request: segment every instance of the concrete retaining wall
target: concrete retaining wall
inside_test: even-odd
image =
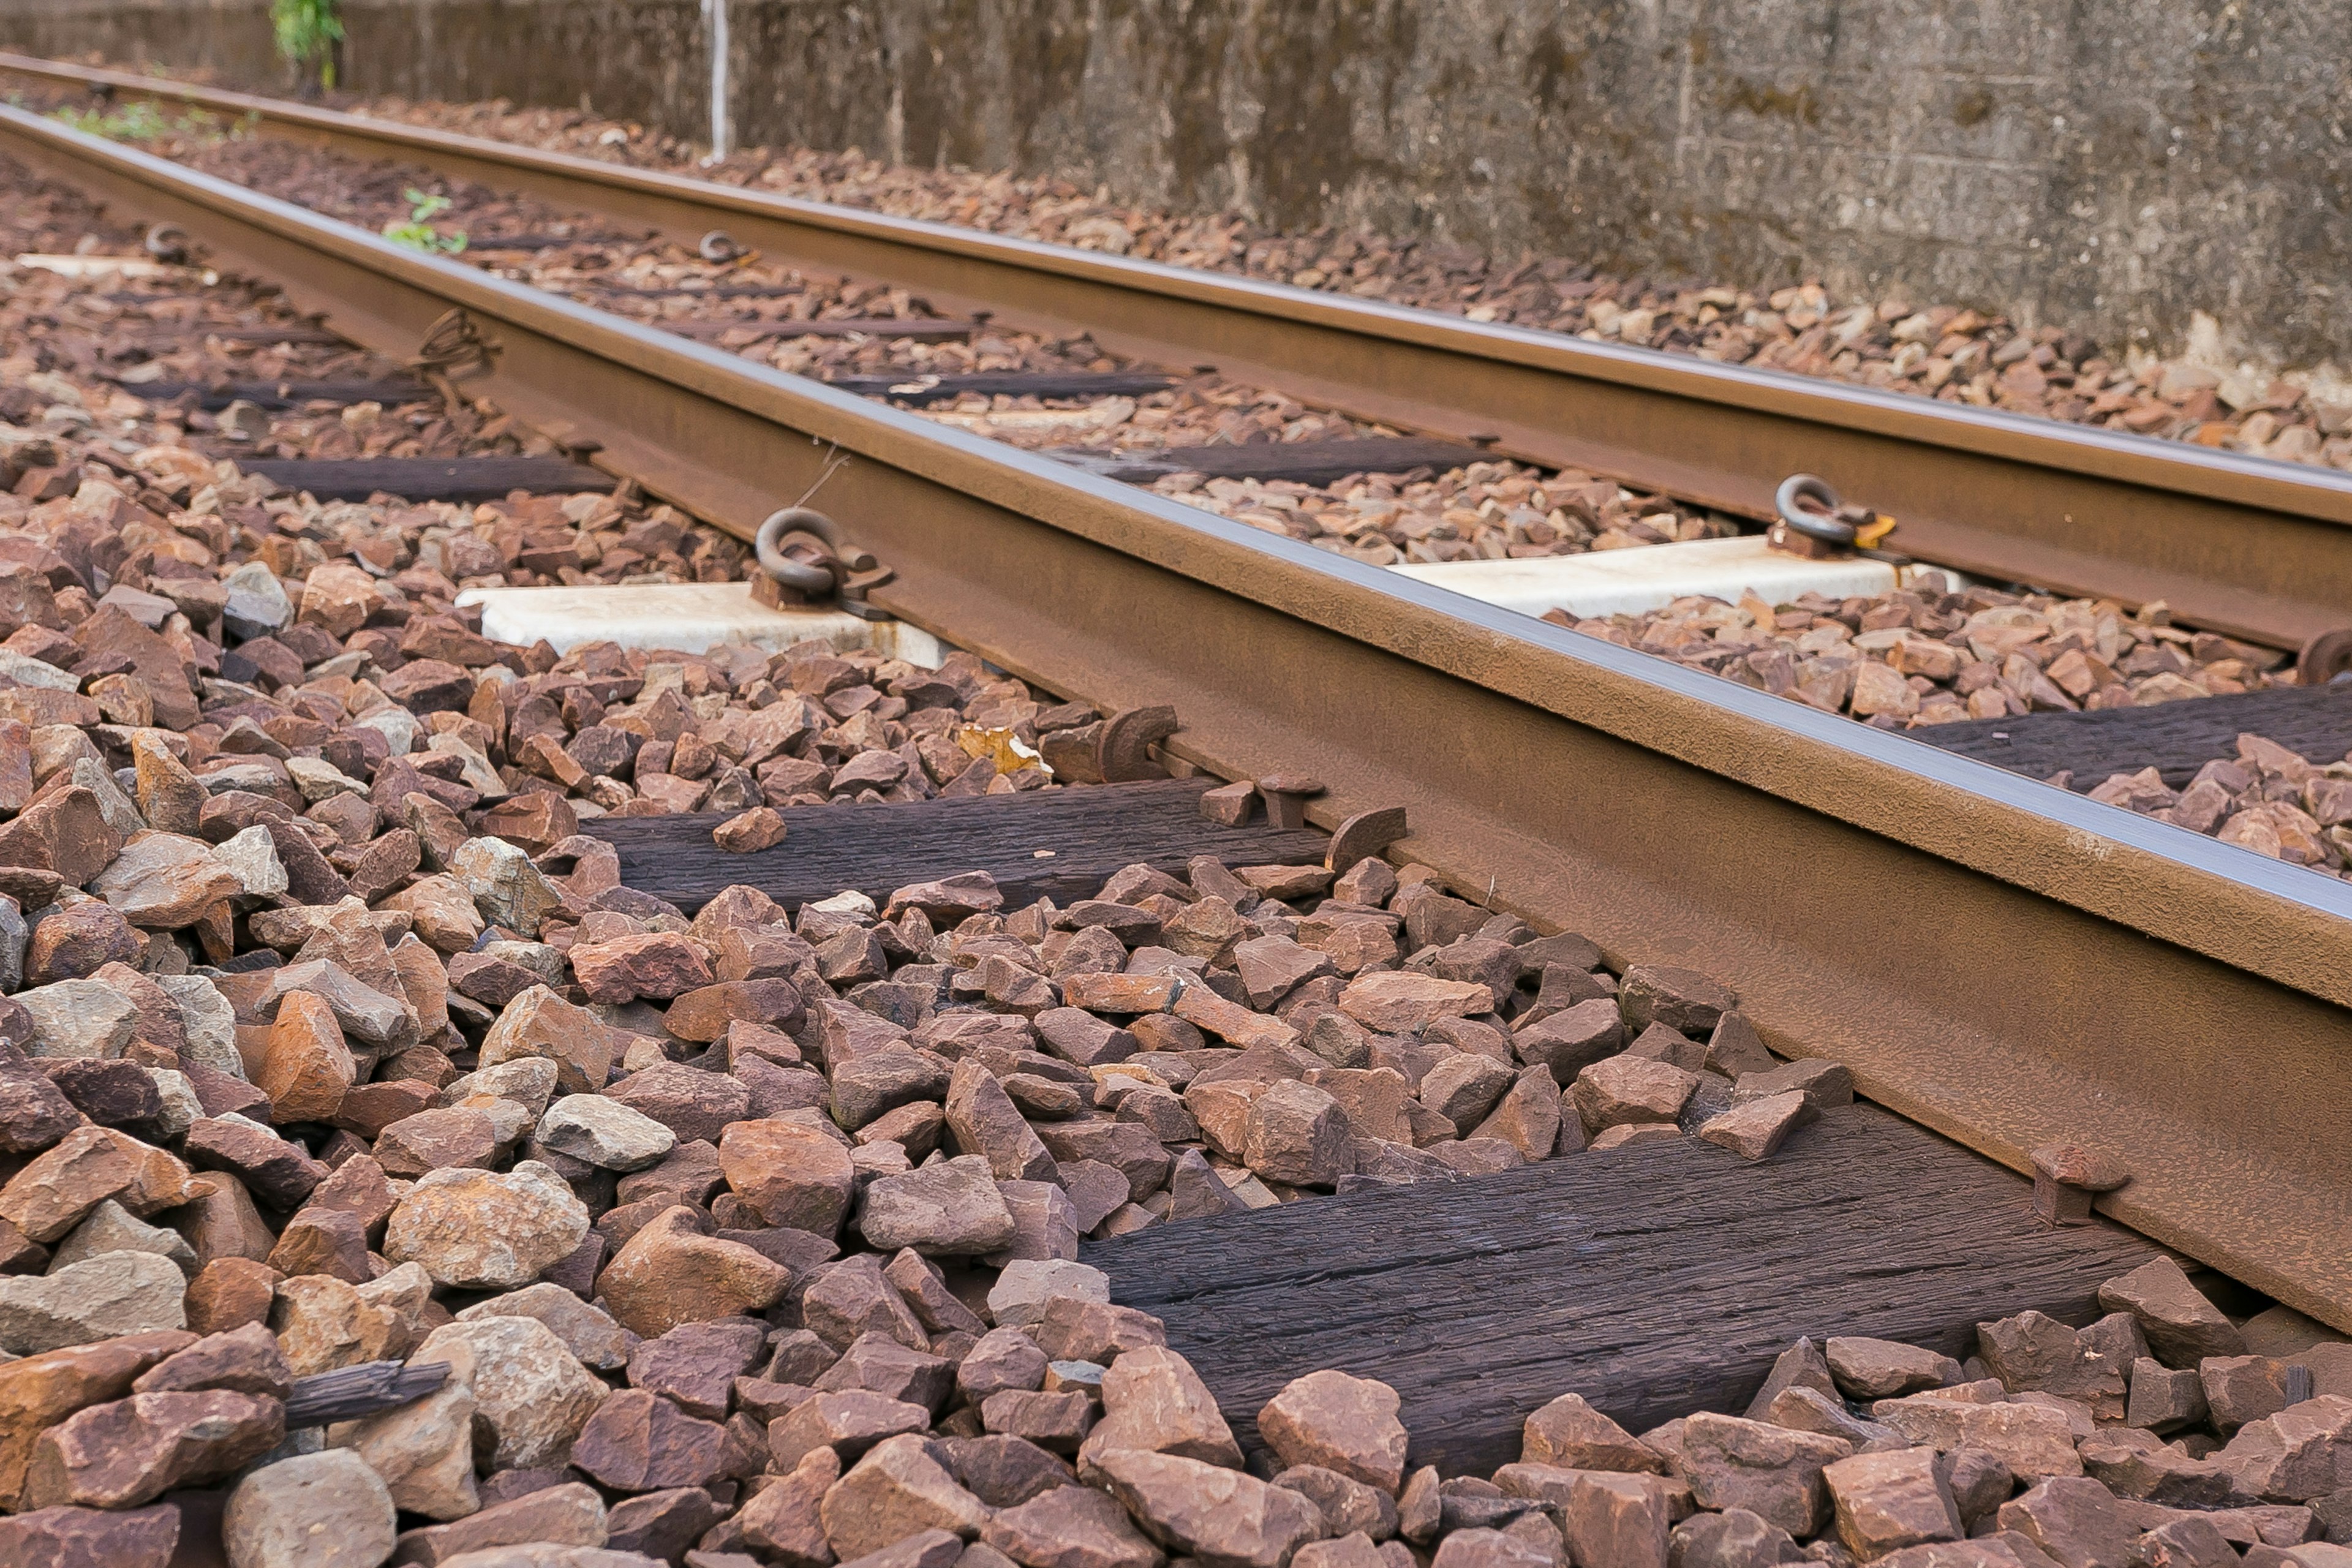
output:
[[[2197,309],[2255,350],[2305,362],[2352,350],[2352,5],[2270,0],[730,0],[730,110],[740,141],[863,147],[905,160],[1067,174],[1137,202],[1240,209],[1286,227],[1332,223],[1429,235],[1510,254],[1528,247],[1653,274],[1770,282],[1819,274],[1834,286],[1981,303],[2085,328],[2105,344],[2177,345]],[[577,104],[700,137],[708,117],[702,12],[696,0],[347,0],[346,80],[354,89]],[[210,64],[235,79],[279,86],[259,0],[12,0],[0,36],[14,47]]]

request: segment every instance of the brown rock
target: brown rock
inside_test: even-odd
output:
[[[1562,1122],[1563,1097],[1547,1067],[1528,1067],[1520,1072],[1486,1118],[1467,1135],[1472,1139],[1495,1138],[1509,1143],[1524,1160],[1531,1163],[1550,1157],[1558,1144]]]
[[[747,1373],[766,1354],[766,1329],[758,1322],[747,1319],[686,1324],[635,1346],[627,1360],[630,1384],[667,1397],[688,1414],[710,1421],[724,1422],[730,1408],[730,1392],[735,1380]]]
[[[772,1423],[768,1433],[773,1468],[789,1469],[803,1465],[809,1456],[821,1450],[835,1452],[845,1461],[852,1460],[885,1438],[925,1431],[931,1418],[928,1408],[862,1389],[819,1393],[798,1402],[782,1419]]]
[[[591,1487],[576,1481],[549,1487],[489,1507],[463,1519],[404,1531],[398,1538],[394,1561],[433,1568],[462,1553],[498,1547],[532,1543],[552,1546],[600,1547],[606,1540],[604,1504]]]
[[[1776,1152],[1792,1131],[1815,1119],[1818,1113],[1801,1091],[1790,1090],[1750,1101],[1711,1118],[1698,1127],[1697,1137],[1750,1160],[1764,1159]]]
[[[929,1338],[908,1302],[885,1274],[879,1259],[870,1254],[858,1254],[816,1269],[801,1298],[804,1324],[829,1345],[845,1349],[866,1333],[882,1333],[914,1351],[929,1350]]]
[[[144,952],[144,942],[127,919],[111,906],[93,899],[45,917],[34,927],[24,954],[24,978],[33,986],[45,986],[61,981],[91,977],[111,963],[135,962]]]
[[[1027,1331],[1051,1361],[1087,1361],[1107,1365],[1124,1354],[1147,1346],[1165,1347],[1165,1331],[1159,1320],[1140,1311],[1073,1295],[1058,1295],[1050,1299]]]
[[[1360,1533],[1369,1542],[1387,1541],[1395,1535],[1398,1518],[1396,1499],[1390,1493],[1317,1466],[1293,1466],[1279,1472],[1274,1479],[1275,1484],[1298,1492],[1315,1502],[1323,1518],[1326,1535],[1336,1537]]]
[[[2323,1394],[2242,1426],[2218,1457],[2221,1465],[2236,1477],[2246,1491],[2277,1502],[2305,1502],[2352,1488],[2352,1398]]]
[[[505,1174],[461,1168],[426,1172],[394,1205],[387,1226],[383,1252],[394,1263],[417,1262],[437,1285],[506,1289],[526,1286],[579,1246],[588,1231],[588,1212],[550,1166],[527,1159]]]
[[[2197,1370],[2167,1368],[2151,1357],[2140,1357],[2132,1365],[2126,1420],[2131,1426],[2159,1433],[2168,1433],[2202,1421],[2207,1414],[2202,1380]]]
[[[2137,1517],[2099,1482],[2080,1476],[2042,1480],[2019,1497],[2000,1505],[1997,1517],[2000,1529],[2016,1532],[2066,1568],[2100,1568],[2127,1564],[2139,1528]]]
[[[1571,1394],[1559,1396],[1529,1415],[1523,1426],[1522,1462],[1549,1465],[1566,1468],[1666,1474],[1665,1458],[1642,1443],[1616,1423],[1591,1407],[1581,1396]]]
[[[30,1065],[0,1061],[0,1155],[35,1154],[58,1143],[84,1121],[84,1116],[46,1075]]]
[[[169,1356],[142,1373],[131,1386],[138,1394],[200,1392],[210,1388],[283,1400],[290,1390],[294,1376],[273,1334],[257,1322],[233,1331],[207,1335]]]
[[[1432,1568],[1557,1568],[1563,1552],[1559,1544],[1559,1533],[1547,1521],[1532,1526],[1524,1519],[1513,1521],[1514,1528],[1499,1529],[1479,1526],[1455,1529],[1447,1534],[1432,1558]]]
[[[214,1196],[231,1209],[250,1211],[253,1194],[278,1208],[297,1206],[331,1173],[324,1163],[312,1158],[300,1145],[257,1127],[224,1117],[197,1119],[184,1136],[183,1148],[200,1168],[226,1173],[233,1179],[225,1184],[216,1178],[198,1178],[211,1181]],[[240,1215],[229,1213],[209,1215],[210,1221],[228,1229],[240,1228]],[[192,1201],[205,1205],[205,1195],[198,1193]],[[259,1256],[267,1256],[267,1241]]]
[[[2245,1346],[2238,1329],[2190,1283],[2178,1263],[2166,1257],[2101,1286],[2098,1303],[2108,1311],[2128,1311],[2141,1327],[2155,1355],[2168,1365],[2194,1366],[2208,1357],[2242,1354]]]
[[[26,1468],[23,1501],[31,1509],[65,1505],[122,1509],[141,1507],[168,1490],[220,1479],[274,1447],[284,1436],[283,1408],[277,1400],[219,1391],[141,1394],[87,1408],[39,1436]]]
[[[565,1094],[600,1091],[610,1073],[615,1053],[609,1032],[593,1013],[564,1001],[545,986],[535,986],[511,1001],[484,1037],[478,1058],[484,1068],[523,1058],[543,1058],[558,1064],[558,1088]]]
[[[712,838],[719,847],[730,853],[747,854],[769,849],[784,840],[787,831],[783,817],[772,807],[761,805],[741,813],[712,829]]]
[[[1717,1512],[1699,1512],[1675,1525],[1669,1537],[1669,1561],[1677,1568],[1771,1568],[1775,1564],[1803,1560],[1801,1552],[1788,1533],[1748,1510],[1735,1508]]]
[[[1012,1244],[1018,1231],[1013,1217],[984,1157],[970,1155],[934,1162],[903,1174],[877,1177],[867,1184],[858,1219],[859,1228],[871,1247],[892,1251],[908,1247],[926,1255],[972,1256],[994,1252]]]
[[[1297,1547],[1318,1536],[1322,1522],[1317,1506],[1297,1493],[1266,1484],[1239,1471],[1171,1454],[1120,1448],[1098,1453],[1088,1468],[1089,1479],[1108,1492],[1152,1537],[1171,1552],[1191,1555],[1207,1568],[1283,1568]]]
[[[1260,1433],[1286,1466],[1316,1466],[1393,1494],[1402,1483],[1408,1434],[1398,1417],[1399,1395],[1385,1384],[1327,1369],[1295,1379],[1258,1413]]]
[[[31,1240],[47,1245],[61,1238],[100,1204],[112,1197],[136,1215],[148,1215],[176,1205],[189,1195],[187,1169],[171,1155],[113,1128],[80,1127],[22,1167],[0,1188],[0,1216]]]
[[[1560,1512],[1560,1524],[1571,1557],[1576,1563],[1622,1564],[1626,1568],[1666,1568],[1673,1514],[1672,1485],[1661,1479],[1632,1473],[1577,1472]]]
[[[1811,1535],[1826,1518],[1828,1499],[1821,1475],[1824,1467],[1851,1454],[1853,1447],[1843,1439],[1790,1430],[1746,1419],[1703,1412],[1689,1417],[1684,1427],[1680,1469],[1701,1508],[1746,1508],[1795,1536]]]
[[[601,1485],[614,1490],[638,1492],[681,1487],[698,1487],[717,1477],[722,1458],[724,1426],[689,1415],[667,1400],[641,1389],[616,1391],[600,1404],[581,1430],[571,1449],[570,1463]]]
[[[200,839],[151,830],[132,834],[108,868],[88,882],[90,889],[140,929],[168,931],[192,925],[211,907],[245,891],[243,880]]]
[[[359,1284],[374,1278],[370,1259],[366,1223],[358,1215],[345,1211],[311,1208],[299,1213],[291,1218],[268,1259],[268,1266],[284,1276],[325,1275]]]
[[[2126,1390],[2120,1366],[2092,1352],[2077,1331],[2038,1311],[2030,1310],[2012,1318],[1978,1324],[1978,1353],[2009,1393],[2042,1391],[2085,1404],[2100,1420],[2119,1420],[2125,1413]]]
[[[716,1041],[728,1034],[730,1026],[740,1021],[764,1024],[782,1028],[796,1027],[803,1013],[800,995],[790,981],[778,978],[726,979],[683,993],[672,1002],[664,1017],[664,1026],[678,1038],[692,1041]]]
[[[1118,1503],[1102,1493],[1085,1487],[1055,1487],[1018,1505],[997,1511],[982,1525],[981,1539],[1025,1568],[1159,1568],[1166,1558],[1137,1528]]]
[[[1074,1389],[1061,1392],[1007,1390],[989,1395],[980,1407],[984,1429],[991,1433],[1020,1437],[1056,1454],[1075,1454],[1093,1424],[1093,1399],[1088,1392]]]
[[[699,947],[688,937],[671,931],[655,931],[599,942],[575,944],[567,954],[582,989],[592,1002],[622,1004],[640,997],[665,1000],[713,984],[716,978]]]
[[[2279,1413],[2289,1402],[2289,1363],[2267,1356],[2209,1357],[2200,1364],[2199,1373],[2214,1429],[2226,1437],[2249,1422]]]
[[[944,1530],[968,1541],[977,1536],[989,1510],[930,1455],[923,1439],[911,1434],[886,1438],[873,1447],[828,1490],[820,1507],[820,1519],[834,1553],[846,1563],[928,1530]]]
[[[375,1158],[391,1176],[415,1178],[437,1169],[490,1169],[499,1148],[497,1126],[487,1111],[466,1105],[424,1110],[388,1124],[374,1141]]]
[[[72,785],[38,797],[10,822],[0,827],[0,864],[55,872],[68,886],[81,887],[94,879],[121,852],[124,841],[107,821],[97,795],[85,787]]]
[[[820,1445],[810,1447],[787,1473],[771,1481],[746,1504],[737,1518],[746,1542],[782,1562],[788,1568],[830,1568],[835,1558],[824,1530],[820,1510],[824,1496],[841,1479],[841,1457],[830,1447]]]
[[[1833,1504],[1839,1536],[1858,1559],[1867,1562],[1910,1545],[1961,1539],[1962,1530],[1955,1500],[1937,1468],[1934,1452],[1922,1447],[1858,1454],[1827,1466],[1822,1474]]]
[[[1606,1058],[1581,1070],[1570,1089],[1570,1098],[1587,1129],[1595,1134],[1618,1126],[1673,1122],[1699,1083],[1696,1075],[1655,1060],[1622,1055]]]
[[[1352,1170],[1348,1120],[1336,1100],[1323,1090],[1297,1079],[1286,1079],[1268,1086],[1248,1103],[1242,1155],[1252,1170],[1265,1178],[1296,1186],[1329,1186]]]
[[[1160,1344],[1129,1349],[1112,1360],[1101,1381],[1105,1415],[1089,1435],[1080,1453],[1082,1468],[1116,1450],[1142,1450],[1236,1468],[1243,1462],[1240,1450],[1213,1396],[1186,1360]]]
[[[22,1568],[166,1568],[173,1561],[182,1529],[181,1510],[173,1504],[159,1504],[135,1510],[115,1511],[68,1507],[44,1509],[0,1520],[0,1561]]]
[[[1796,1090],[1802,1092],[1815,1110],[1827,1110],[1852,1103],[1853,1096],[1852,1073],[1843,1064],[1822,1058],[1799,1058],[1765,1071],[1744,1074],[1735,1084],[1732,1099],[1736,1106]]]
[[[1709,1037],[1723,1015],[1738,1005],[1733,994],[1696,971],[1669,967],[1635,966],[1626,971],[1621,987],[1621,1003],[1627,1024],[1637,1032],[1661,1023],[1694,1038]]]
[[[321,1122],[332,1119],[345,1093],[358,1077],[358,1068],[328,1000],[308,992],[292,992],[281,998],[276,1021],[272,1024],[256,1085],[270,1097],[277,1123]]]
[[[1492,1010],[1492,994],[1481,984],[1394,971],[1359,975],[1341,992],[1339,1006],[1367,1027],[1381,1033],[1411,1033],[1445,1017],[1472,1016]]]
[[[772,1226],[785,1226],[825,1236],[835,1235],[845,1217],[856,1182],[847,1151],[839,1142],[814,1129],[791,1121],[767,1119],[738,1122],[727,1128],[719,1143],[719,1162],[730,1189]]]
[[[2006,1402],[1979,1405],[1951,1398],[1917,1395],[1874,1404],[1873,1417],[1900,1433],[1912,1443],[1927,1445],[1946,1453],[1969,1447],[1997,1457],[2021,1479],[2079,1475],[2083,1472],[2067,1417],[2059,1411],[2027,1404]]]
[[[950,1079],[945,1106],[946,1127],[958,1151],[984,1158],[994,1175],[1004,1180],[1053,1181],[1059,1175],[1057,1163],[991,1072],[975,1059],[960,1063]]]
[[[22,1489],[26,1468],[38,1436],[79,1410],[128,1395],[134,1379],[152,1365],[194,1342],[186,1332],[165,1331],[120,1337],[0,1363],[0,1499],[13,1502]]]
[[[189,1284],[184,1300],[189,1329],[195,1333],[208,1335],[267,1321],[278,1276],[264,1263],[240,1257],[218,1257],[204,1265]]]
[[[1511,1037],[1511,1047],[1523,1063],[1548,1068],[1556,1082],[1564,1087],[1573,1084],[1582,1070],[1622,1049],[1626,1037],[1622,1016],[1614,998],[1601,997],[1582,1001],[1520,1027]]]
[[[1832,1336],[1824,1345],[1825,1359],[1840,1392],[1853,1399],[1893,1398],[1922,1389],[1943,1386],[1961,1381],[1961,1368],[1951,1357],[1896,1342],[1856,1337]]]
[[[638,1230],[600,1274],[597,1284],[613,1316],[630,1330],[650,1340],[683,1324],[760,1311],[778,1301],[791,1279],[789,1270],[745,1245],[697,1234],[689,1209],[673,1207]]]

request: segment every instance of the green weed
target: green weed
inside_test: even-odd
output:
[[[447,197],[410,188],[404,191],[404,197],[412,206],[408,220],[387,223],[382,230],[384,237],[394,242],[431,254],[458,254],[467,247],[467,235],[461,228],[444,235],[432,220],[452,205]]]

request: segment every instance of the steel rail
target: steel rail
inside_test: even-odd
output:
[[[1111,708],[1170,701],[1184,718],[1177,752],[1227,778],[1309,763],[1331,787],[1315,819],[1404,804],[1414,831],[1398,848],[1545,928],[1585,931],[1618,963],[1686,963],[1731,984],[1773,1045],[1847,1061],[1868,1096],[2021,1170],[2037,1144],[2076,1139],[2122,1157],[2136,1179],[2102,1205],[2112,1215],[2336,1326],[2352,1329],[2352,888],[1964,758],[1424,585],[461,266],[17,110],[0,110],[0,147],[129,211],[184,226],[225,266],[276,279],[353,340],[398,354],[454,306],[502,346],[479,390],[522,421],[602,442],[599,460],[741,534],[844,454],[824,504],[900,574],[875,602],[1055,691]]]
[[[712,226],[793,265],[911,287],[954,311],[990,310],[1009,325],[1062,335],[1086,331],[1112,351],[1174,367],[1213,362],[1222,374],[1311,404],[1433,434],[1491,440],[1498,454],[1589,470],[1701,505],[1769,521],[1776,484],[1801,468],[1902,521],[1892,547],[1968,573],[2139,605],[2163,599],[2182,621],[2285,649],[2352,621],[2352,474],[1509,326],[869,213],[239,93],[0,53],[0,72],[255,118],[275,134],[361,156],[424,163],[447,174],[654,228],[690,245]]]

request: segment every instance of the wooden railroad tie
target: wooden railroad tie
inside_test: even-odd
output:
[[[788,837],[774,848],[743,856],[719,850],[709,836],[725,813],[583,820],[580,831],[612,842],[619,855],[622,882],[692,913],[728,886],[754,886],[789,909],[851,889],[882,900],[898,888],[976,869],[993,876],[1010,910],[1045,896],[1063,904],[1094,896],[1109,876],[1133,863],[1181,874],[1194,855],[1213,855],[1234,866],[1323,863],[1328,840],[1318,830],[1224,826],[1206,819],[1198,804],[1213,779],[1167,779],[1003,795],[954,797],[856,807],[831,805],[782,808]]]
[[[698,340],[716,340],[739,331],[753,333],[754,340],[860,336],[925,342],[962,342],[980,329],[974,321],[929,319],[878,318],[834,320],[784,321],[752,319],[687,319],[636,321],[641,324]]]
[[[2085,793],[2116,773],[2155,766],[2168,785],[2180,789],[2210,760],[2236,760],[2238,734],[2254,732],[2323,765],[2352,752],[2352,683],[2309,688],[2290,688],[2085,712],[2051,712],[1922,727],[1902,732],[1936,747],[2042,780],[2071,770],[2074,790]]]
[[[1139,396],[1163,391],[1176,384],[1176,378],[1157,372],[1004,372],[929,376],[910,374],[842,375],[826,383],[838,389],[918,405],[950,401],[970,394],[1066,400],[1089,399],[1118,395]]]
[[[242,382],[218,385],[204,383],[159,381],[123,385],[121,389],[148,402],[170,403],[185,395],[194,395],[204,410],[219,413],[240,400],[268,410],[286,410],[314,402],[346,406],[372,401],[387,406],[436,400],[437,395],[424,384],[409,379],[373,381],[311,381],[292,379],[271,382]]]
[[[1698,1409],[1743,1414],[1777,1355],[1802,1336],[1864,1335],[1973,1354],[1973,1324],[2033,1309],[2078,1322],[2094,1313],[2096,1286],[2158,1256],[2153,1244],[2105,1222],[2059,1230],[2036,1220],[2026,1179],[1874,1106],[1832,1110],[1759,1163],[1691,1139],[1565,1157],[1464,1182],[1428,1182],[1155,1227],[1082,1247],[1081,1258],[1109,1275],[1112,1300],[1163,1319],[1170,1346],[1192,1362],[1245,1447],[1259,1447],[1256,1414],[1291,1378],[1329,1367],[1394,1386],[1412,1444],[1409,1463],[1481,1476],[1518,1458],[1525,1416],[1560,1394],[1576,1393],[1635,1433]]]
[[[1427,467],[1440,471],[1493,459],[1484,448],[1446,440],[1414,437],[1374,437],[1287,443],[1275,442],[1175,447],[1148,453],[1100,452],[1078,448],[1047,448],[1045,454],[1105,477],[1134,483],[1150,483],[1174,472],[1195,472],[1209,477],[1324,484],[1355,474],[1399,474]]]
[[[268,479],[292,491],[307,491],[320,500],[363,500],[379,492],[411,501],[478,502],[502,500],[517,489],[538,495],[612,490],[615,480],[609,473],[569,459],[549,456],[448,458],[273,459],[241,460],[244,471]]]

